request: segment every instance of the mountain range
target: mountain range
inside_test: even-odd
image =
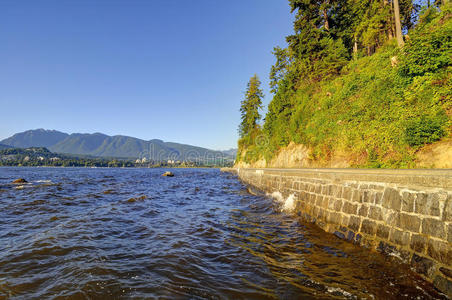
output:
[[[144,140],[128,136],[124,136],[120,135],[110,136],[100,133],[87,134],[77,133],[69,134],[54,130],[36,129],[15,134],[10,137],[0,141],[0,145],[6,147],[26,148],[31,147],[45,147],[52,152],[70,154],[117,158],[144,158],[156,161],[176,160],[185,161],[196,161],[217,160],[221,159],[226,160],[234,160],[233,151],[229,150],[224,152],[211,150],[205,148],[182,144],[162,141],[157,139],[149,140]]]

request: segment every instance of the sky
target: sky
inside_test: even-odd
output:
[[[260,77],[265,96],[264,107],[272,100],[268,85],[269,70],[275,61],[272,51],[275,46],[286,47],[285,36],[291,33],[293,17],[287,0],[96,0],[67,0],[41,1],[1,0],[0,8],[0,140],[22,131],[40,128],[57,130],[69,133],[89,133],[100,132],[110,135],[127,135],[147,140],[157,138],[162,140],[189,144],[220,150],[236,147],[238,138],[237,129],[240,119],[239,109],[249,78],[255,73]]]

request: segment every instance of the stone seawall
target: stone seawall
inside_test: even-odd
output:
[[[340,238],[398,257],[412,266],[415,271],[434,283],[437,288],[452,298],[452,170],[367,170],[345,169],[229,169],[225,171],[235,172],[242,181],[267,192],[280,191],[285,198],[294,194],[296,201],[295,212],[306,220],[315,223],[326,231],[334,234]]]

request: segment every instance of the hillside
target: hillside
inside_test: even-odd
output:
[[[5,144],[0,144],[0,150],[14,148],[12,146],[4,145]]]
[[[283,167],[368,167],[377,168],[452,167],[452,17],[451,4],[425,9],[413,29],[409,29],[404,46],[399,47],[394,38],[380,37],[381,41],[373,46],[374,52],[365,47],[357,51],[351,44],[347,50],[347,44],[339,45],[346,38],[337,39],[331,35],[332,29],[324,35],[329,43],[320,55],[320,59],[307,62],[297,55],[308,45],[296,43],[286,49],[276,49],[277,63],[272,69],[274,97],[269,106],[263,126],[256,125],[253,129],[244,134],[239,142],[239,153],[236,166]],[[301,39],[305,36],[301,29],[288,38],[289,42]],[[344,50],[343,55],[338,52],[339,48]],[[319,27],[319,32],[324,32],[323,27]],[[360,29],[350,26],[350,30]],[[369,41],[363,40],[361,46]]]
[[[15,134],[8,138],[1,141],[0,143],[6,145],[19,148],[40,147],[49,147],[65,139],[69,134],[53,130],[37,129],[35,130],[30,130],[23,132]]]
[[[79,155],[87,155],[99,157],[134,158],[144,158],[155,161],[177,160],[184,161],[198,161],[202,162],[218,160],[233,160],[232,156],[223,153],[219,151],[215,151],[204,148],[188,145],[161,141],[156,139],[147,141],[132,137],[124,136],[109,136],[101,133],[87,134],[76,133],[72,134],[68,134],[52,130],[37,129],[16,134],[0,142],[2,144],[13,146],[18,148],[41,147],[45,147],[55,153],[61,153]]]

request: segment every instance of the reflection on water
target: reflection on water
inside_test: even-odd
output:
[[[407,268],[378,254],[343,241],[311,225],[300,222],[290,211],[290,201],[249,192],[234,176],[209,169],[176,169],[174,178],[162,177],[163,169],[122,169],[0,168],[0,298],[37,298],[68,297],[73,299],[186,298],[220,299],[225,298],[261,299],[270,298],[293,299],[326,298],[408,299],[417,298],[443,298],[432,287]],[[31,183],[17,186],[8,183],[19,177],[25,178]]]

